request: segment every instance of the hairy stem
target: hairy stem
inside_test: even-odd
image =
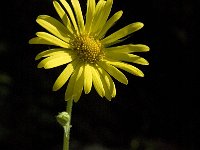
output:
[[[64,137],[63,146],[63,150],[69,150],[69,145],[70,135],[71,121],[72,108],[73,104],[73,100],[68,100],[67,103],[66,112],[68,113],[69,117],[69,121],[68,121],[66,126],[64,126]]]

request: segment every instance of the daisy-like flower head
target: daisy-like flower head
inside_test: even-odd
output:
[[[87,94],[90,92],[93,84],[97,92],[101,97],[105,97],[109,100],[116,96],[116,90],[113,78],[124,84],[128,84],[128,81],[126,77],[120,70],[124,70],[134,75],[142,77],[144,76],[143,72],[134,66],[127,63],[134,63],[144,65],[148,65],[148,62],[144,58],[131,53],[138,52],[145,52],[149,51],[149,47],[141,44],[132,44],[117,46],[114,44],[121,42],[124,38],[143,27],[143,23],[139,22],[133,23],[126,26],[115,32],[110,35],[106,35],[107,31],[122,17],[122,11],[116,12],[113,16],[109,18],[109,15],[113,4],[113,0],[99,0],[96,4],[95,0],[87,0],[87,5],[86,18],[84,19],[80,5],[79,0],[71,0],[71,4],[64,0],[52,1],[55,8],[62,21],[62,22],[48,15],[40,15],[35,21],[49,32],[36,32],[37,37],[33,38],[28,42],[31,44],[40,44],[53,45],[54,48],[41,52],[36,56],[36,60],[44,58],[38,65],[38,69],[43,67],[46,69],[54,68],[62,65],[66,65],[66,67],[58,77],[53,86],[53,91],[58,91],[67,81],[68,84],[65,95],[65,100],[71,100],[78,101],[83,91]]]

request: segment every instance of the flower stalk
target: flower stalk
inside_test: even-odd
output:
[[[73,100],[69,100],[68,102],[67,100],[67,104],[66,111],[69,116],[69,119],[66,125],[67,126],[63,126],[64,128],[64,133],[63,146],[63,150],[69,150],[69,144],[70,136],[71,122],[72,108],[73,104]]]
[[[70,101],[67,101],[66,111],[64,112],[59,113],[56,117],[58,123],[62,126],[64,130],[63,145],[63,150],[69,150],[69,144],[70,134],[71,122],[71,118],[72,110],[73,100],[68,100]]]

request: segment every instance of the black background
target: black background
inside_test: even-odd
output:
[[[197,22],[198,16],[197,7],[198,9],[197,1],[193,0],[164,0],[136,1],[114,0],[114,3],[111,14],[119,10],[123,10],[123,17],[112,29],[109,33],[113,32],[130,23],[140,21],[145,24],[143,29],[133,34],[125,43],[140,43],[148,45],[152,51],[139,54],[149,61],[149,66],[135,65],[145,73],[145,78],[136,77],[125,73],[130,83],[126,86],[116,82],[117,92],[117,97],[110,102],[105,99],[101,99],[94,90],[88,95],[83,95],[78,103],[74,104],[72,121],[71,144],[72,149],[88,150],[92,145],[94,150],[106,149],[141,150],[198,150],[199,138],[199,128],[200,126],[198,98],[199,86],[197,78],[197,73],[199,69],[198,62],[198,53],[199,49],[197,40],[198,28]],[[59,73],[63,70],[63,66],[51,70],[37,69],[37,62],[33,61],[36,54],[46,49],[46,46],[36,46],[28,44],[28,40],[34,36],[35,32],[43,30],[35,21],[36,17],[41,14],[46,14],[57,18],[57,15],[50,0],[9,0],[1,3],[0,8],[1,13],[0,30],[0,150],[29,150],[42,149],[55,150],[62,149],[62,145],[63,131],[56,121],[55,117],[57,113],[65,110],[64,93],[66,86],[56,93],[51,91],[52,86]],[[81,2],[83,9],[86,7],[85,0]]]

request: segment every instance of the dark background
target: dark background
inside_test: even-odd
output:
[[[132,22],[140,21],[145,24],[143,29],[135,33],[124,43],[142,43],[148,45],[151,49],[150,53],[140,54],[150,62],[150,66],[143,66],[135,65],[145,73],[145,77],[141,78],[126,74],[130,83],[126,86],[116,82],[117,92],[117,97],[110,102],[105,99],[101,99],[94,90],[88,95],[83,95],[78,103],[74,104],[73,110],[71,140],[71,148],[75,150],[166,150],[199,150],[199,128],[200,126],[198,98],[199,86],[197,79],[197,73],[199,69],[198,62],[198,53],[199,49],[197,41],[198,28],[197,21],[198,15],[197,10],[198,6],[196,0],[165,0],[135,1],[115,0],[111,14],[122,9],[124,12],[122,19],[112,28],[111,32],[116,30]],[[62,145],[63,131],[56,121],[55,117],[57,113],[65,110],[64,93],[66,86],[57,92],[52,92],[51,89],[54,82],[57,77],[64,67],[49,70],[37,69],[37,62],[33,61],[36,54],[46,49],[46,46],[40,46],[28,45],[28,40],[34,36],[35,32],[43,30],[35,21],[36,17],[41,14],[45,14],[58,17],[52,5],[52,1],[48,0],[11,0],[0,3],[1,18],[0,25],[0,150],[29,150],[42,149],[55,150],[62,149]],[[82,6],[86,6],[83,0]]]

